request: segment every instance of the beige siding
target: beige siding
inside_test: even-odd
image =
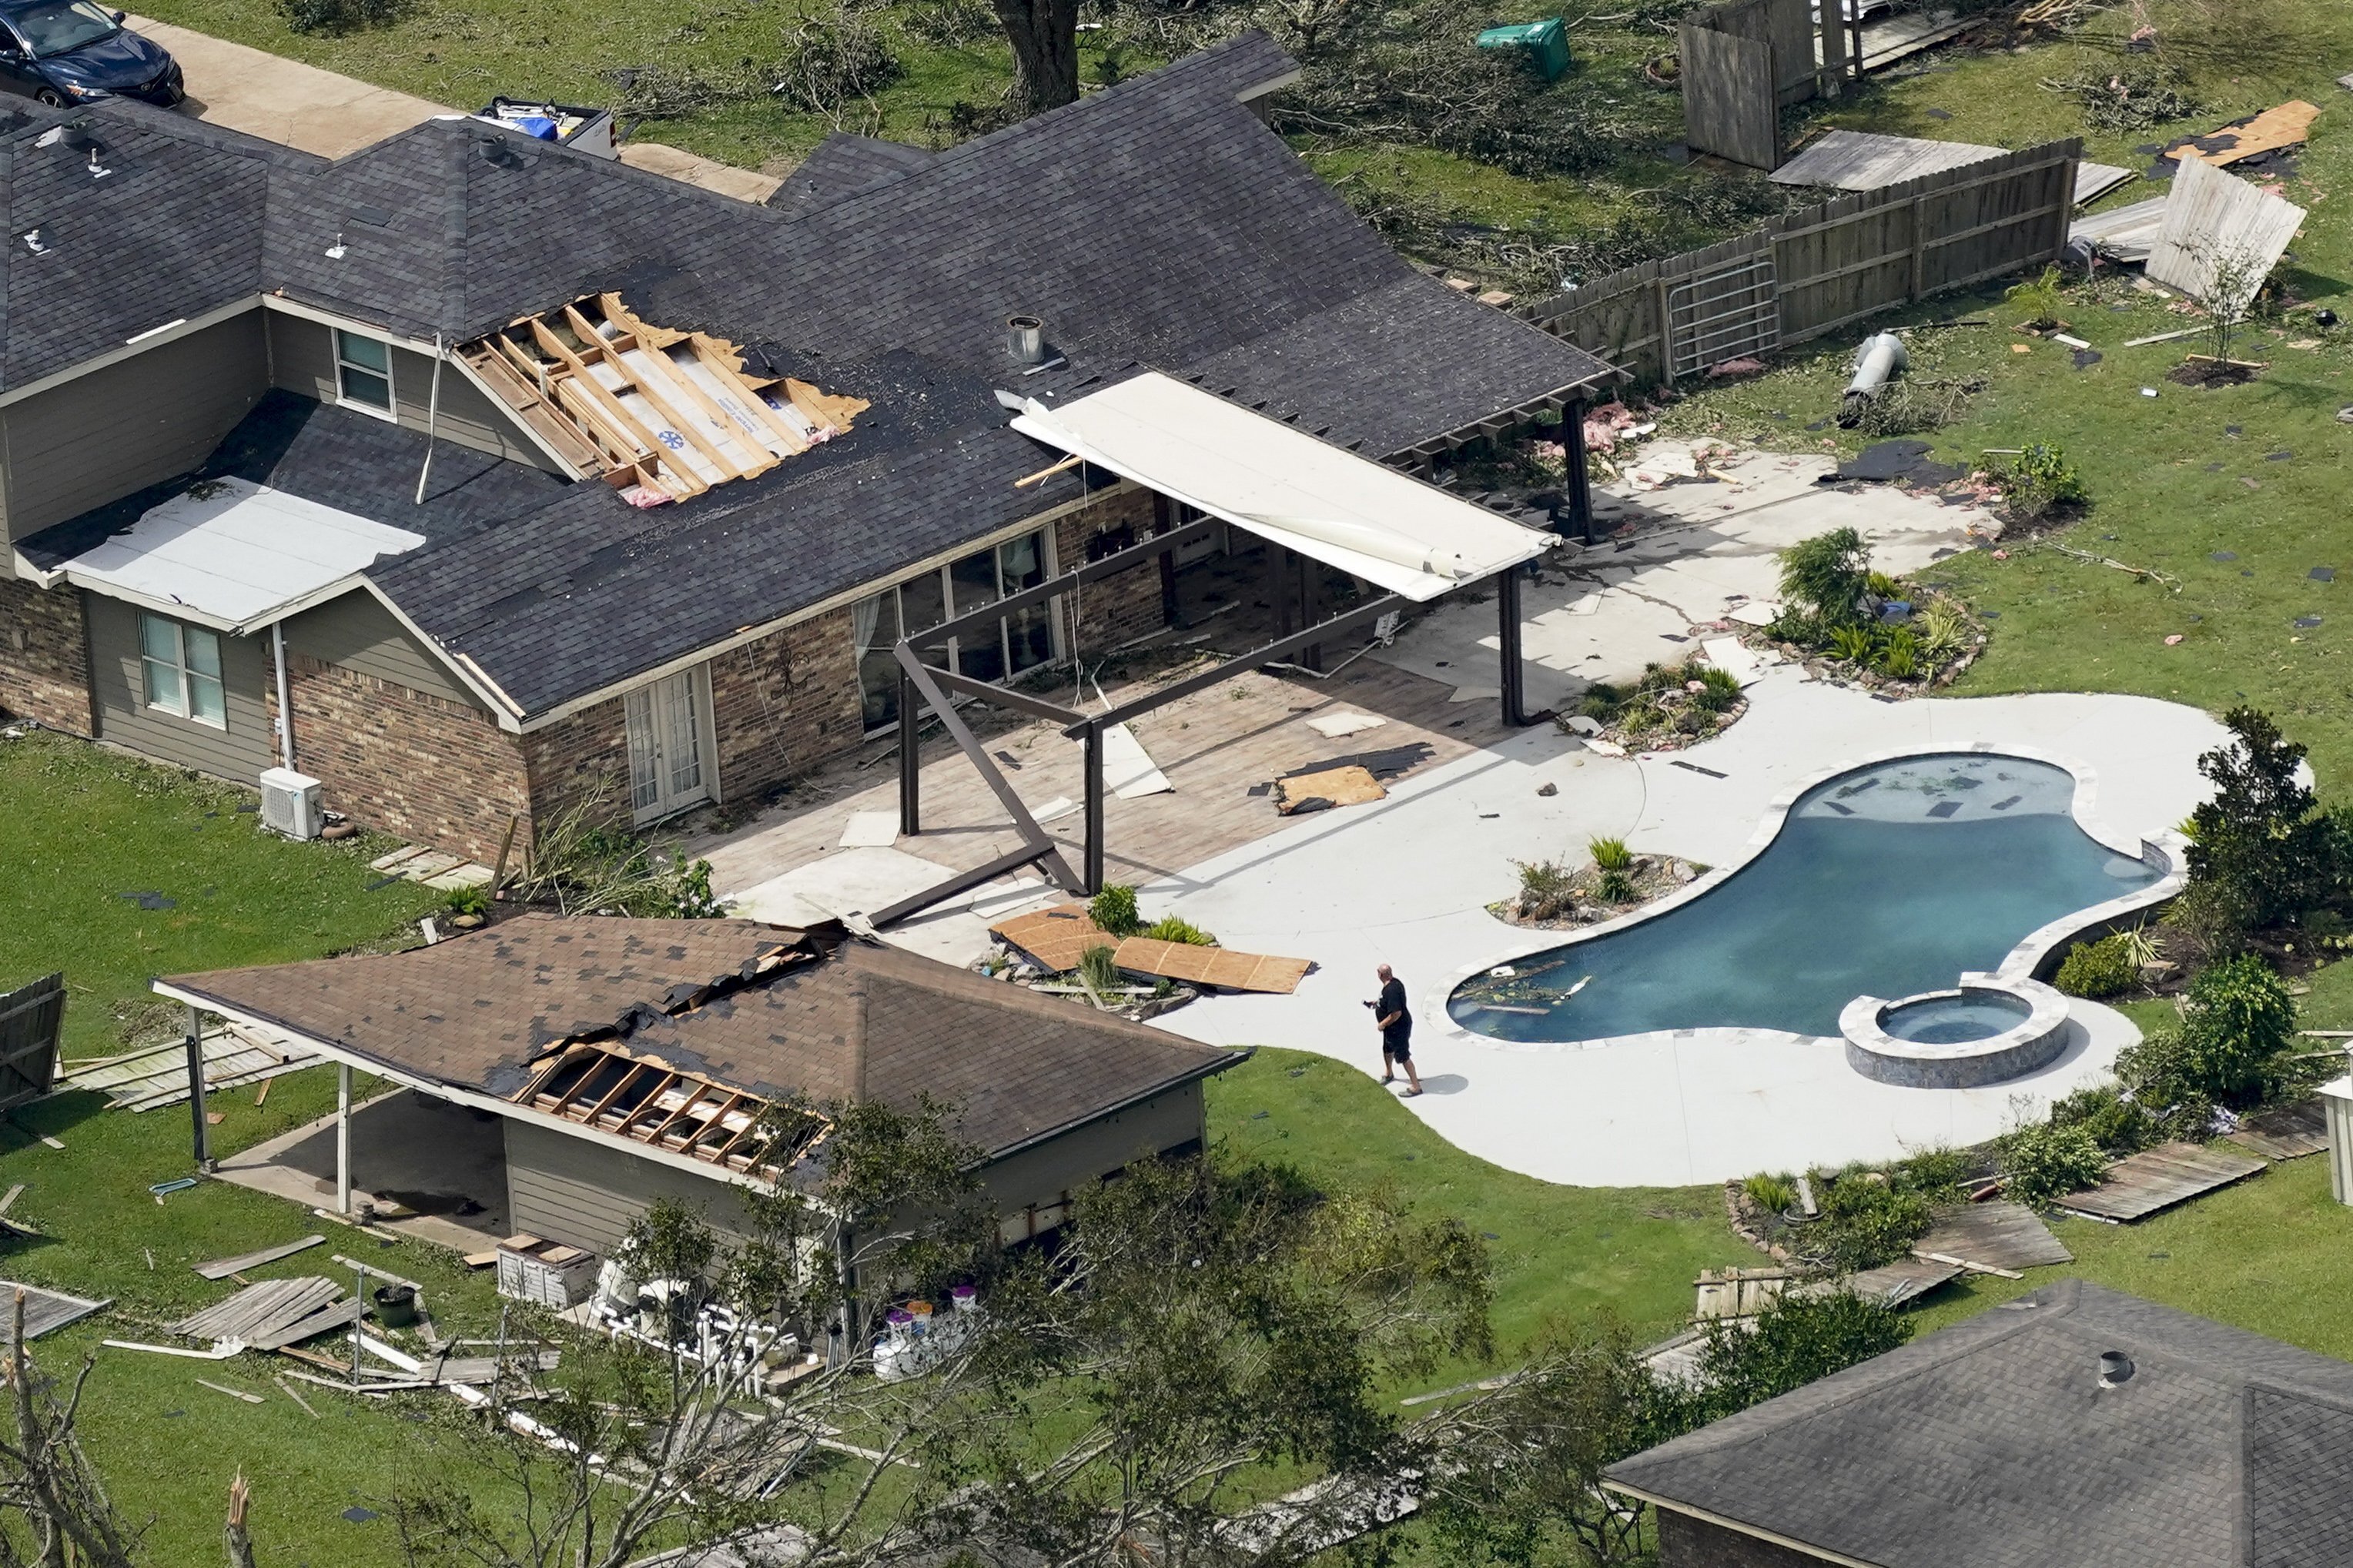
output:
[[[370,593],[360,589],[291,618],[285,624],[289,650],[446,700],[479,708],[482,706],[439,657],[429,651]]]
[[[0,411],[0,463],[5,463],[7,535],[15,540],[197,467],[254,405],[269,385],[260,312],[249,311],[68,382]]]
[[[505,1119],[510,1221],[520,1231],[609,1256],[619,1243],[630,1222],[659,1198],[671,1198],[702,1211],[707,1224],[723,1232],[741,1234],[744,1223],[732,1184],[716,1174],[707,1178],[628,1153],[617,1148],[511,1116]]]
[[[443,370],[438,419],[431,419],[438,439],[554,471],[561,471],[504,411],[495,406],[454,364]],[[335,401],[338,395],[332,329],[321,322],[272,310],[269,324],[272,384],[326,404]],[[396,346],[392,354],[395,405],[401,426],[422,432],[431,413],[432,362],[430,356]]]
[[[248,784],[277,761],[276,740],[266,703],[266,684],[271,679],[268,636],[221,637],[227,731],[146,708],[140,652],[139,609],[112,599],[85,594],[84,602],[90,643],[92,684],[99,737],[145,755]]]

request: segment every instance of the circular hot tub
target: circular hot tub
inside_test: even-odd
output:
[[[2066,1048],[2068,1005],[2065,996],[2040,981],[1964,974],[1958,987],[1890,1001],[1872,996],[1856,996],[1841,1012],[1840,1025],[1850,1066],[1866,1077],[1893,1085],[1925,1088],[1975,1088],[2019,1078],[2046,1066]]]

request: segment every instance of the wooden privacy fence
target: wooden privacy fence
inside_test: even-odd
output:
[[[1686,147],[1757,168],[1773,170],[1783,161],[1779,110],[1815,98],[1838,96],[1840,84],[1951,37],[1984,15],[1986,0],[1958,0],[1901,9],[1867,19],[1846,17],[1842,0],[1728,0],[1684,17],[1679,28],[1679,78],[1684,110]]]
[[[2070,138],[1810,206],[1717,245],[1638,265],[1518,310],[1530,321],[1649,382],[1675,381],[1736,357],[1764,353],[1829,332],[1884,310],[2061,257],[2066,244],[2080,141]]]
[[[39,1099],[51,1089],[66,1000],[63,973],[54,973],[0,995],[0,1110]]]

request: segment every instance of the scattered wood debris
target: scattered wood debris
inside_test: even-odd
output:
[[[206,1279],[216,1280],[289,1257],[325,1241],[322,1234],[312,1234],[299,1240],[194,1266],[195,1271]]]
[[[2209,1149],[2176,1141],[2137,1153],[2111,1164],[2100,1186],[2063,1196],[2056,1205],[2064,1212],[2115,1223],[2135,1221],[2268,1169],[2268,1162],[2258,1156]]]

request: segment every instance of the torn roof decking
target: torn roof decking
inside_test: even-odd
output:
[[[611,292],[522,320],[459,350],[463,361],[535,431],[554,435],[567,462],[617,487],[643,486],[673,500],[685,500],[729,480],[754,477],[847,431],[870,405],[853,397],[829,395],[804,380],[748,375],[738,346],[710,334],[658,327],[637,317]]]
[[[831,1124],[817,1114],[677,1067],[658,1056],[636,1056],[612,1046],[577,1045],[565,1047],[514,1100],[516,1103],[613,1135],[693,1158],[729,1171],[776,1179],[821,1141]]]

